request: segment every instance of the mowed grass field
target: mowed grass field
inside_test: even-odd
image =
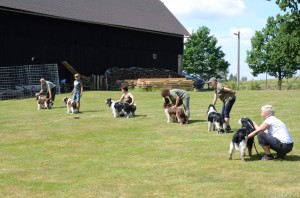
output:
[[[70,97],[70,94],[57,94],[53,110],[37,110],[35,98],[0,101],[0,193],[1,197],[140,197],[300,197],[300,129],[299,125],[300,101],[300,91],[289,90],[251,91],[237,91],[237,100],[231,113],[231,127],[234,131],[239,128],[238,119],[245,115],[258,123],[262,122],[260,115],[260,107],[266,104],[271,104],[275,106],[276,116],[286,123],[295,141],[294,150],[288,154],[285,161],[262,161],[253,149],[254,156],[246,158],[247,163],[240,160],[239,153],[235,153],[232,161],[227,158],[230,143],[233,133],[221,134],[207,131],[206,111],[213,98],[213,91],[190,92],[191,98],[190,104],[191,112],[190,124],[181,126],[177,123],[167,124],[162,104],[162,99],[159,92],[146,92],[131,90],[136,99],[137,107],[136,117],[131,119],[121,118],[114,119],[110,108],[106,106],[104,102],[106,98],[120,99],[121,91],[85,91],[82,100],[81,113],[77,114],[80,119],[74,119],[74,115],[66,113],[66,108],[62,101],[63,97]],[[216,109],[221,110],[222,104],[218,100]],[[263,153],[255,138],[256,145],[259,153]]]

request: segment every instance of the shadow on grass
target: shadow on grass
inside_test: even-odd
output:
[[[148,115],[135,115],[135,117],[148,117]]]
[[[300,156],[294,155],[288,155],[288,153],[284,160],[285,161],[300,161]]]
[[[56,109],[67,108],[66,106],[60,106],[56,107],[58,106],[53,106],[52,109]]]
[[[189,118],[188,122],[189,120],[189,124],[199,123],[200,121],[200,123],[207,122],[207,120],[190,120]]]
[[[292,161],[299,162],[300,160],[300,156],[294,155],[288,155],[283,159],[285,160],[277,160],[279,159],[269,160],[272,161]],[[261,161],[261,159],[264,155],[264,153],[260,153],[259,155],[257,154],[252,155],[251,157],[247,156],[246,157],[245,159],[246,163],[248,160],[248,162],[255,161]],[[235,160],[242,160],[238,157],[234,158],[236,159],[232,159]]]
[[[105,112],[105,110],[83,110],[85,111],[80,111],[79,114],[93,112],[91,113],[96,112]]]

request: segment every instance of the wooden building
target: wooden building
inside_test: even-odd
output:
[[[160,0],[41,0],[37,1],[31,0],[0,0],[0,66],[7,66],[37,64],[60,63],[65,60],[83,75],[102,74],[110,67],[150,67],[170,69],[177,72],[181,70],[181,65],[183,50],[183,42],[184,36],[189,36],[188,32]],[[60,79],[71,77],[69,73],[62,65],[59,69]]]

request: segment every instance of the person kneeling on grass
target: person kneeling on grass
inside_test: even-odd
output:
[[[258,141],[260,145],[263,149],[265,153],[261,160],[271,160],[274,158],[270,150],[271,149],[277,152],[277,159],[284,159],[287,153],[293,150],[293,140],[287,127],[282,121],[275,117],[275,111],[272,105],[266,105],[261,108],[261,115],[264,120],[264,122],[259,126],[254,122],[256,130],[249,134],[248,137],[249,138],[253,137],[258,134]]]

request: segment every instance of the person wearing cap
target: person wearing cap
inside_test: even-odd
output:
[[[218,82],[216,78],[214,77],[213,77],[209,79],[209,82],[208,82],[211,87],[214,88],[214,96],[213,103],[214,107],[218,98],[223,102],[222,113],[223,118],[226,125],[225,131],[229,131],[231,130],[230,123],[230,112],[236,100],[236,92],[233,90],[227,87],[223,84]]]
[[[170,89],[164,89],[163,91],[162,89],[161,95],[163,98],[168,97],[169,97],[170,101],[175,104],[173,107],[177,107],[183,105],[185,112],[186,115],[189,119],[190,115],[190,111],[189,106],[190,96],[188,92],[184,90],[180,89],[174,89],[168,90]]]
[[[76,106],[79,113],[80,107],[80,99],[83,93],[83,85],[81,79],[80,81],[80,76],[79,74],[75,74],[74,77],[75,78],[74,83],[74,87],[71,93],[72,94],[73,94],[72,100],[75,101],[76,101]]]
[[[56,93],[56,88],[55,84],[49,81],[47,81],[43,78],[41,78],[40,81],[41,84],[41,88],[40,92],[36,93],[35,95],[36,97],[41,95],[43,92],[47,92],[46,97],[47,98],[48,98],[54,102]]]

